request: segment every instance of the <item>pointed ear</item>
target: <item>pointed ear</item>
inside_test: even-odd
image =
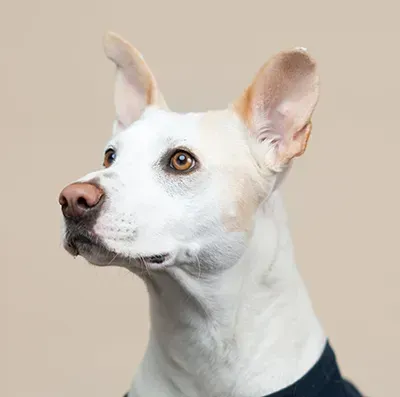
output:
[[[318,100],[319,92],[319,80],[316,70],[316,63],[303,48],[279,53],[262,67],[251,84],[234,104],[234,108],[258,142],[267,145],[266,161],[271,169],[278,171],[288,164],[294,157],[302,155],[306,148],[311,129],[311,117]]]
[[[154,105],[164,108],[168,108],[167,107],[162,95],[158,89],[156,82],[150,70],[139,51],[115,33],[109,32],[104,39],[104,50],[106,55],[117,67],[114,96],[116,112],[116,128],[117,130],[126,128],[139,118],[147,106]]]

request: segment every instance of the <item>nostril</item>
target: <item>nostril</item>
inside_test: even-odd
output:
[[[77,205],[85,209],[91,208],[90,207],[87,201],[84,196],[83,198],[82,196],[77,199]]]

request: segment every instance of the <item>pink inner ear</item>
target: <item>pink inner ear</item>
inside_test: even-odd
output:
[[[260,142],[265,142],[272,150],[270,159],[274,158],[272,166],[278,169],[293,158],[302,154],[305,150],[311,129],[310,119],[318,100],[319,90],[319,80],[316,71],[316,64],[308,54],[301,49],[277,54],[273,59],[261,68],[253,82],[243,93],[239,100],[235,102],[234,107],[249,129],[250,133]]]
[[[277,57],[261,71],[254,82],[251,90],[253,95],[250,101],[252,108],[252,119],[253,133],[261,140],[268,140],[274,143],[279,141],[281,149],[295,156],[298,150],[302,151],[304,136],[307,131],[307,126],[318,99],[318,77],[315,70],[315,63],[309,58],[307,54],[294,51]],[[295,144],[299,140],[300,146]]]
[[[285,114],[281,112],[278,105],[272,103],[272,101],[267,101],[266,98],[260,95],[257,103],[254,104],[254,109],[252,112],[252,126],[251,131],[255,138],[256,137],[259,142],[263,142],[267,140],[272,144],[276,144],[283,141],[285,135],[285,131],[287,131],[290,118],[287,113]],[[277,99],[276,102],[280,102]]]

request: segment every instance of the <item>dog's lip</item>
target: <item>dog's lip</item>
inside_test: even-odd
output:
[[[115,255],[117,253],[107,248],[105,245],[98,241],[97,236],[90,234],[86,234],[78,233],[70,236],[66,241],[66,248],[68,252],[74,256],[80,255],[83,247],[88,246],[97,247],[111,254]],[[129,259],[131,260],[133,259],[139,262],[143,262],[149,264],[160,265],[164,265],[168,260],[172,258],[172,255],[168,253],[157,253],[159,254],[147,255],[141,255],[141,254]]]
[[[73,241],[75,242],[87,244],[95,244],[92,238],[86,235],[82,234],[78,234],[74,236]]]
[[[162,264],[168,260],[171,256],[170,254],[166,253],[161,253],[163,254],[159,254],[147,256],[144,256],[138,257],[142,260],[147,263],[160,264]]]

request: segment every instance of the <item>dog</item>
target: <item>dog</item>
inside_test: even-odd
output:
[[[259,71],[244,92],[224,109],[200,113],[176,113],[169,109],[156,80],[140,52],[117,34],[110,32],[104,38],[105,54],[116,66],[114,97],[116,114],[111,138],[105,148],[102,168],[85,176],[64,188],[59,197],[63,218],[63,241],[65,249],[74,256],[80,255],[93,265],[123,267],[142,278],[149,292],[151,329],[147,348],[127,397],[354,397],[362,395],[351,383],[342,377],[334,352],[314,312],[309,296],[297,269],[285,211],[279,189],[295,160],[305,152],[311,131],[311,118],[319,98],[319,81],[316,62],[303,47],[277,53]]]

